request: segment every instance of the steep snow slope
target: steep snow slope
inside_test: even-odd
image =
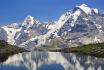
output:
[[[15,29],[13,28],[1,27],[6,31],[7,35],[7,42],[13,45],[15,44],[15,39],[14,38],[17,32],[18,32],[22,29],[17,29],[13,30]]]

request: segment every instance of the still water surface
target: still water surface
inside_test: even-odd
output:
[[[26,52],[17,54],[13,56],[10,56],[4,63],[0,65],[0,70],[104,70],[104,58],[100,58],[88,56],[77,54],[72,53],[68,53],[52,52],[41,52],[35,51],[37,52]]]

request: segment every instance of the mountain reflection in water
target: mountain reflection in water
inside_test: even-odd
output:
[[[24,66],[29,70],[104,70],[104,59],[102,58],[93,57],[89,56],[81,55],[72,53],[68,53],[52,52],[41,52],[35,51],[37,52],[26,52],[17,54],[8,58],[3,64],[3,65],[18,66]],[[10,70],[12,70],[11,68]]]

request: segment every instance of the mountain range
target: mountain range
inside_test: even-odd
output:
[[[64,48],[75,47],[87,44],[94,43],[100,43],[104,42],[104,16],[99,10],[95,8],[91,8],[86,5],[87,4],[83,4],[79,6],[76,6],[71,10],[68,11],[61,15],[61,16],[58,21],[48,22],[42,22],[38,20],[31,16],[27,16],[23,22],[17,23],[13,23],[5,26],[1,26],[0,29],[0,40],[4,40],[8,42],[9,44],[18,46],[19,47],[29,50],[33,50],[37,48]]]

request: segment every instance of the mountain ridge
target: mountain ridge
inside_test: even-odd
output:
[[[27,49],[32,50],[36,48],[40,47],[44,45],[48,46],[52,45],[52,42],[56,39],[58,39],[64,42],[61,44],[57,44],[57,47],[61,48],[59,47],[63,45],[69,47],[74,47],[86,44],[101,42],[104,42],[104,38],[103,40],[104,34],[104,17],[100,15],[100,14],[99,10],[95,8],[91,8],[86,5],[87,4],[82,4],[82,5],[74,7],[73,10],[71,10],[65,13],[60,17],[58,21],[54,22],[50,22],[44,23],[46,22],[40,22],[39,20],[33,19],[35,18],[31,16],[27,16],[23,22],[21,23],[15,23],[10,25],[4,26],[0,28],[0,32],[4,35],[0,34],[0,39],[2,39],[13,45],[16,45],[23,48]],[[2,37],[5,36],[4,38]]]

